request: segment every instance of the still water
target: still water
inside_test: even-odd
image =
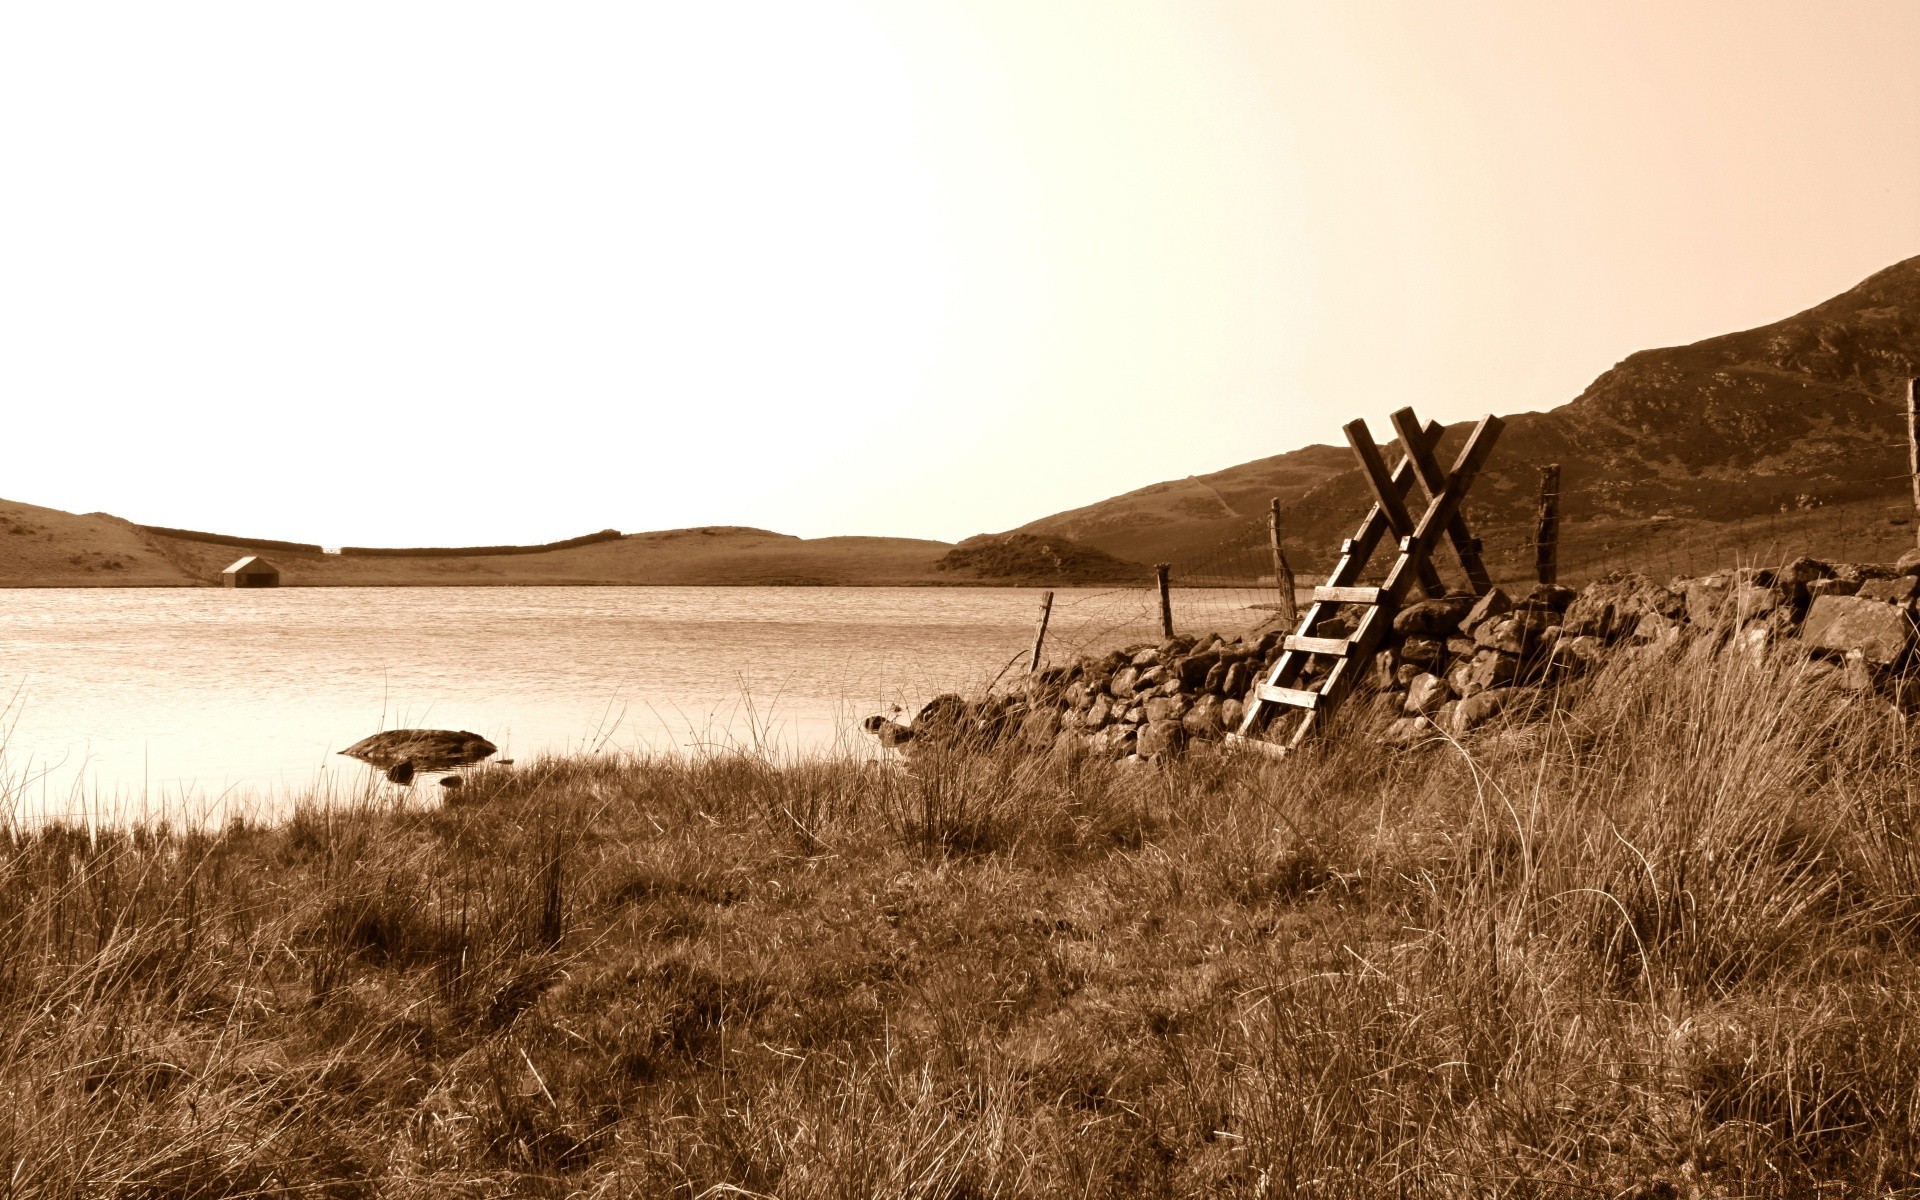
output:
[[[365,785],[369,769],[334,752],[380,729],[423,726],[473,730],[497,744],[503,757],[599,749],[669,751],[758,744],[788,754],[866,745],[857,720],[896,704],[909,711],[936,693],[988,682],[1032,642],[1039,592],[1025,589],[847,588],[331,588],[228,591],[209,589],[29,589],[0,593],[0,688],[7,703],[3,771],[8,807],[17,814],[117,818],[269,808],[311,788],[349,792]],[[1139,595],[1061,592],[1059,645],[1153,636]]]

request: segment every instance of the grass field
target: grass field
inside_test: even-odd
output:
[[[1809,678],[1792,658],[1756,663],[1695,648],[1656,659],[1620,657],[1547,720],[1391,757],[1345,737],[1283,764],[1210,756],[1160,768],[982,753],[913,763],[566,760],[493,771],[433,812],[365,805],[216,833],[19,831],[0,842],[0,1174],[7,1197],[430,1196],[938,1197],[1093,1196],[1626,1196],[1876,1194],[1920,1185],[1920,854],[1911,734],[1886,705]]]

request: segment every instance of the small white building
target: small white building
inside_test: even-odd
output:
[[[257,556],[245,556],[224,570],[223,579],[228,587],[239,588],[276,587],[280,585],[280,572],[278,568],[266,560]]]

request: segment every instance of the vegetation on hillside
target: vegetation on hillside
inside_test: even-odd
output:
[[[936,561],[935,568],[951,575],[1006,582],[1115,583],[1140,585],[1151,580],[1150,568],[1061,537],[1016,533],[1004,535],[980,535],[964,540]]]
[[[305,808],[284,825],[218,832],[15,830],[0,845],[0,1177],[16,1197],[588,1195],[718,1197],[1805,1195],[1824,1182],[1875,1192],[1920,1186],[1920,813],[1910,732],[1888,705],[1805,673],[1803,659],[1719,654],[1706,643],[1624,657],[1575,686],[1549,718],[1393,756],[1338,735],[1290,761],[1206,756],[1160,767],[999,754],[927,754],[910,763],[571,759],[485,772],[439,811]]]

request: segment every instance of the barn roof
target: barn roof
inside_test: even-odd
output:
[[[240,559],[224,570],[222,574],[233,574],[256,569],[275,571],[279,569],[266,560],[254,555],[250,555]]]

